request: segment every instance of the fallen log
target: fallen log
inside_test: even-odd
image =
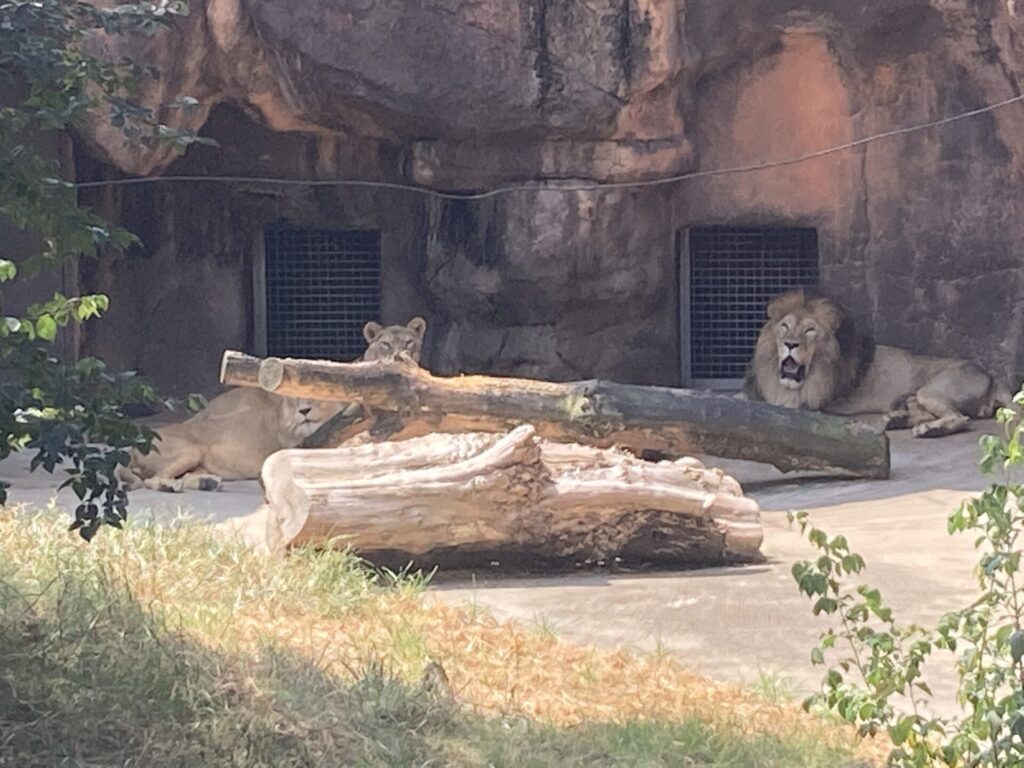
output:
[[[711,393],[659,387],[620,384],[598,380],[564,383],[484,376],[435,377],[410,361],[341,364],[335,362],[268,358],[263,360],[230,350],[224,353],[220,380],[228,385],[257,386],[278,394],[339,401],[356,401],[371,409],[388,412],[381,438],[398,439],[435,432],[504,432],[523,422],[533,424],[544,439],[606,447],[617,444],[675,455],[704,454],[771,464],[783,471],[816,470],[863,478],[889,477],[889,441],[882,429],[853,419],[810,411],[798,411]]]
[[[500,563],[502,567],[537,569],[560,568],[583,562],[611,564],[613,560],[678,567],[759,561],[763,534],[757,502],[744,496],[737,481],[692,459],[651,463],[622,452],[541,440],[532,426],[523,425],[504,435],[479,433],[437,434],[406,440],[331,449],[277,451],[265,462],[261,477],[266,502],[256,515],[258,545],[276,554],[296,545],[350,545],[361,556],[380,564],[456,568]]]

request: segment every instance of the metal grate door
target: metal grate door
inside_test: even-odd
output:
[[[380,236],[378,231],[358,230],[310,230],[273,227],[264,232],[267,345],[267,354],[275,356],[350,361],[361,355],[365,348],[362,330],[365,323],[380,318]]]
[[[770,299],[786,290],[812,285],[818,281],[818,247],[816,230],[805,228],[745,228],[702,227],[690,229],[688,235],[688,267],[684,264],[682,275],[689,287],[683,294],[688,302],[688,335],[688,371],[683,372],[688,384],[698,383],[708,386],[737,384],[743,378],[759,332],[765,321],[765,309]]]

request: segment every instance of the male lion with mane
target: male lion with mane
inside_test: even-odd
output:
[[[748,371],[743,393],[747,398],[796,409],[817,410],[839,415],[887,414],[886,429],[912,428],[916,437],[932,437],[952,434],[964,430],[972,418],[990,418],[999,407],[1010,405],[1013,397],[1007,388],[979,366],[967,360],[919,356],[895,347],[875,345],[871,336],[861,333],[850,316],[836,303],[825,297],[808,295],[803,289],[783,294],[770,302],[767,309],[768,320],[761,330]]]
[[[159,428],[158,441],[148,455],[133,450],[129,466],[119,468],[119,476],[130,491],[141,487],[170,492],[180,492],[185,489],[217,490],[223,480],[258,479],[264,460],[275,451],[296,447],[348,404],[280,396],[255,388],[241,387],[229,390],[212,399],[204,409],[184,422]],[[367,323],[362,331],[369,347],[359,359],[367,362],[391,359],[402,353],[419,363],[426,322],[417,316],[407,324],[384,327],[374,322]]]

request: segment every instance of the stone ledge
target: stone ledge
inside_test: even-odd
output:
[[[416,183],[442,189],[482,189],[516,181],[571,178],[607,182],[636,181],[685,172],[693,168],[694,154],[690,141],[682,135],[663,139],[643,140],[594,141],[551,140],[517,144],[437,141],[414,142],[412,146],[412,176]]]

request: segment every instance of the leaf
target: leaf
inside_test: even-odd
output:
[[[87,542],[91,542],[99,528],[100,521],[97,519],[82,525],[78,528],[78,532],[82,539],[83,539]]]
[[[848,554],[842,558],[842,565],[844,570],[848,573],[858,573],[863,570],[865,564],[863,558],[857,554]]]
[[[13,280],[17,273],[17,267],[13,262],[4,259],[0,259],[0,283]]]
[[[846,537],[841,535],[838,535],[833,538],[829,545],[830,549],[835,550],[840,550],[849,551],[849,546]]]
[[[821,597],[815,604],[813,608],[813,613],[817,615],[822,612],[829,614],[834,613],[838,606],[837,601],[831,598],[825,597]]]
[[[54,341],[57,331],[57,324],[53,317],[49,314],[45,314],[36,319],[35,324],[36,332],[40,338],[46,341]]]
[[[1023,741],[1024,741],[1024,714],[1018,713],[1012,722],[1011,727],[1011,732]]]
[[[187,400],[187,407],[189,411],[195,413],[200,411],[207,407],[208,403],[207,399],[203,395],[193,393],[188,395]]]
[[[915,717],[911,715],[905,715],[898,720],[895,726],[891,727],[889,730],[890,737],[895,745],[898,746],[904,743],[909,735],[913,727],[915,721]]]
[[[990,710],[984,715],[990,729],[990,733],[994,735],[999,733],[1002,729],[1003,723],[1000,713],[994,710]]]
[[[1012,658],[1015,663],[1019,663],[1024,655],[1024,630],[1016,630],[1010,638],[1009,642]]]

